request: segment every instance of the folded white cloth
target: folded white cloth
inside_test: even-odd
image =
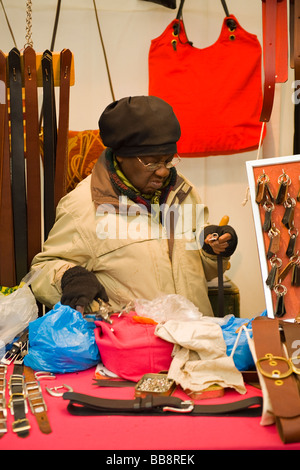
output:
[[[217,323],[212,322],[209,317],[203,317],[198,321],[194,321],[190,322],[171,320],[156,326],[155,334],[165,340],[174,344],[172,355],[173,359],[168,372],[168,377],[173,380],[185,390],[190,390],[195,392],[203,391],[211,385],[217,384],[225,388],[233,388],[238,392],[242,394],[247,393],[241,372],[235,366],[233,359],[226,354],[226,344],[224,340],[221,328]]]

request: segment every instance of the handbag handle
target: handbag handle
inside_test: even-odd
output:
[[[182,12],[185,0],[181,0],[180,3],[179,7],[177,12],[176,19],[179,20],[182,18]],[[226,0],[221,0],[221,3],[223,7],[226,17],[229,17],[230,15],[226,2]],[[227,22],[227,26],[231,29],[233,30],[236,28],[236,24],[234,20],[233,19],[229,19]]]

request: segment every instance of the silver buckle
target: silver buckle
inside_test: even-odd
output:
[[[33,414],[42,412],[47,411],[47,407],[42,395],[42,391],[39,383],[35,382],[29,382],[25,384],[27,397],[30,407],[30,409]],[[33,392],[34,393],[30,393],[28,392]]]
[[[194,404],[192,401],[188,400],[184,401],[182,401],[180,405],[189,405],[185,408],[179,408],[167,406],[163,407],[163,410],[164,412],[169,411],[179,413],[190,413],[194,408]]]

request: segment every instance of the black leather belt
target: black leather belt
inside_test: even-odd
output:
[[[16,281],[18,285],[28,271],[27,246],[27,210],[26,195],[25,172],[24,138],[23,119],[22,82],[21,71],[20,52],[14,47],[9,53],[8,61],[9,65],[10,103],[11,129],[11,156],[12,188],[13,216],[14,224],[15,246]]]
[[[132,400],[121,400],[100,398],[83,394],[72,392],[67,392],[63,394],[63,400],[70,400],[67,408],[70,414],[82,416],[101,415],[133,415],[137,416],[144,415],[157,416],[174,415],[174,413],[179,415],[204,416],[242,416],[246,417],[261,416],[262,408],[262,397],[257,396],[230,403],[211,405],[196,405],[191,401],[185,401],[177,397],[171,396],[153,396],[149,395],[144,398],[138,397]]]
[[[57,134],[56,113],[54,87],[53,73],[52,54],[48,49],[43,53],[42,62],[43,88],[43,119],[44,125],[43,129],[44,177],[44,239],[46,239],[52,227],[55,220],[54,185],[55,177],[55,166],[56,150]]]
[[[56,159],[55,180],[55,207],[59,201],[66,193],[66,174],[67,166],[68,144],[69,116],[70,81],[72,54],[69,49],[62,49],[60,57],[60,87],[59,110],[58,132],[57,139]]]

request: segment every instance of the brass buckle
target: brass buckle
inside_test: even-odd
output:
[[[12,424],[12,428],[13,432],[18,433],[25,431],[30,429],[30,425],[28,419],[24,418],[25,419],[20,419],[13,422]]]
[[[289,377],[293,372],[293,366],[290,360],[284,357],[279,356],[275,356],[271,353],[267,353],[264,357],[258,359],[256,363],[256,366],[263,376],[278,381],[282,381],[280,380]],[[270,366],[274,366],[278,365],[278,361],[282,361],[283,362],[288,366],[288,370],[285,372],[281,372],[277,369],[274,369],[271,373],[264,370],[261,363],[267,361],[268,361]]]

